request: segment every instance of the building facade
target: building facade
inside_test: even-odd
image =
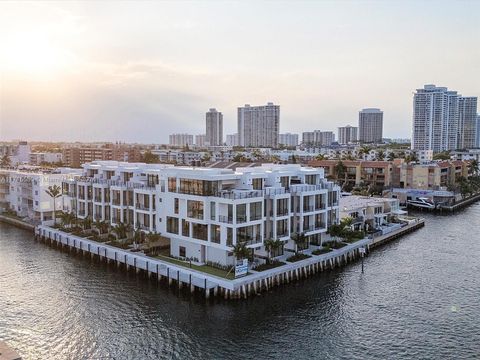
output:
[[[448,90],[446,87],[438,87],[434,85],[425,85],[423,89],[417,89],[413,99],[413,118],[412,141],[412,149],[417,150],[431,150],[438,152],[453,150],[460,148],[470,148],[475,147],[476,130],[475,127],[475,118],[477,110],[477,98],[473,97],[463,97],[455,91]]]
[[[198,147],[205,147],[206,145],[206,135],[204,134],[198,134],[200,135],[195,135],[195,145]]]
[[[316,130],[309,132],[302,132],[302,144],[306,146],[331,146],[334,141],[335,143],[335,134],[331,131],[327,131]]]
[[[299,137],[298,139],[298,134],[286,133],[282,134],[279,134],[279,145],[281,145],[289,147],[296,147],[298,144]]]
[[[113,224],[126,223],[148,232],[158,232],[170,239],[170,255],[184,259],[188,258],[197,263],[215,263],[230,266],[234,261],[232,251],[235,244],[242,243],[251,251],[251,256],[266,256],[263,244],[266,239],[280,239],[286,249],[294,249],[295,245],[291,237],[292,233],[303,233],[311,243],[320,244],[325,239],[328,226],[338,221],[339,188],[324,178],[323,170],[293,165],[279,165],[265,164],[261,167],[229,169],[171,167],[167,165],[151,164],[130,164],[111,162],[97,162],[84,165],[84,173],[74,180],[64,181],[64,193],[69,196],[64,203],[81,218],[90,217],[96,220],[104,220]]]
[[[219,146],[223,145],[223,115],[220,111],[219,113],[215,108],[211,108],[206,114],[206,135],[205,144],[209,146]]]
[[[169,145],[172,146],[181,147],[190,146],[194,144],[193,137],[193,135],[189,134],[173,134],[169,135]]]
[[[238,145],[244,147],[268,147],[277,148],[278,146],[280,122],[280,106],[270,102],[263,106],[251,106],[247,104],[243,107],[239,107],[237,116],[238,126]]]
[[[338,127],[338,143],[342,145],[345,145],[356,142],[358,139],[358,127],[353,127],[349,125],[342,127]]]
[[[381,143],[383,136],[383,113],[380,109],[374,108],[368,108],[360,111],[359,113],[358,138],[360,142],[365,143]]]

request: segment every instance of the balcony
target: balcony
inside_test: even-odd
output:
[[[135,208],[138,210],[150,211],[151,210],[149,205],[142,204],[140,203],[136,203]]]
[[[314,210],[314,206],[312,205],[308,205],[310,206],[303,206],[303,210],[304,214],[306,212],[313,212]]]
[[[222,191],[214,194],[211,196],[217,197],[221,197],[221,198],[234,200],[241,199],[245,199],[261,197],[263,198],[264,194],[264,190],[234,190],[230,191]]]
[[[233,218],[231,217],[226,216],[222,215],[220,215],[218,216],[219,220],[217,221],[224,223],[233,224]]]
[[[95,202],[102,202],[102,197],[100,196],[95,196],[94,199]]]
[[[113,199],[112,201],[112,205],[116,206],[120,206],[121,204],[121,203],[120,199]]]
[[[239,242],[246,245],[252,245],[256,244],[261,243],[262,239],[261,235],[255,235],[257,236],[250,238],[252,239],[244,240],[240,240]]]

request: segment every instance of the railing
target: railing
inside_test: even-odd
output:
[[[223,191],[216,193],[215,193],[211,196],[234,200],[241,199],[246,199],[250,198],[263,197],[264,195],[264,191],[262,190],[245,190],[247,191],[239,190],[235,190],[231,191]]]
[[[247,218],[246,215],[240,216],[237,215],[236,219],[236,223],[238,224],[247,222]]]
[[[286,194],[290,193],[290,191],[289,189],[281,188],[265,188],[265,195],[271,196],[278,195]]]
[[[112,200],[112,205],[116,206],[120,206],[121,205],[121,201],[119,200],[114,200],[116,199]]]
[[[314,206],[312,205],[310,206],[303,206],[303,212],[313,212],[314,210]]]
[[[100,196],[95,196],[94,201],[97,202],[102,202],[102,197],[101,196],[99,197]]]
[[[240,241],[239,242],[246,245],[251,245],[260,243],[262,240],[261,235],[258,235],[254,237],[253,238],[248,240]]]
[[[280,216],[284,216],[289,215],[289,211],[288,209],[278,210],[277,208],[277,214],[275,215]]]
[[[136,203],[135,208],[139,210],[144,210],[149,211],[151,210],[149,205],[147,206],[143,204],[139,203]],[[153,208],[152,210],[154,210]]]
[[[231,217],[226,216],[222,215],[220,215],[218,216],[219,220],[217,221],[224,223],[232,224],[233,222],[233,218]]]

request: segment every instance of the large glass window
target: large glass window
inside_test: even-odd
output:
[[[215,221],[216,219],[216,204],[215,202],[211,202],[210,205],[210,216],[211,220]]]
[[[255,203],[250,203],[250,220],[253,221],[258,220],[262,218],[262,202],[253,202]]]
[[[246,204],[238,204],[236,207],[236,222],[239,223],[243,223],[247,221],[246,214]]]
[[[182,222],[182,236],[189,237],[190,235],[190,222],[186,220],[183,219]]]
[[[179,222],[178,218],[171,217],[167,217],[167,232],[171,233],[178,234],[179,230]]]
[[[215,195],[218,191],[219,187],[219,181],[210,181],[190,179],[180,179],[180,187],[179,192],[181,193],[194,195],[209,196]]]
[[[168,180],[168,191],[171,192],[175,192],[177,191],[176,187],[177,179],[173,177],[169,177]]]
[[[227,228],[227,235],[226,244],[229,246],[233,245],[233,229],[231,228]]]
[[[208,226],[206,225],[196,223],[192,223],[192,237],[196,239],[203,240],[208,240]]]
[[[194,218],[203,220],[204,218],[204,205],[202,201],[187,200],[187,216],[191,218]]]
[[[285,220],[281,220],[277,221],[277,226],[276,230],[277,234],[277,237],[281,237],[289,235],[288,234],[288,219],[283,219]]]
[[[283,216],[288,215],[288,199],[277,199],[277,216]]]
[[[211,225],[210,231],[211,231],[210,235],[211,234],[210,238],[211,242],[215,243],[220,244],[220,226],[218,225]]]
[[[252,185],[254,190],[259,190],[263,189],[263,179],[261,178],[254,178],[256,179],[252,179]]]
[[[174,212],[175,214],[179,214],[179,200],[180,199],[176,198],[174,200]]]

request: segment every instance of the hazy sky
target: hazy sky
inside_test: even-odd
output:
[[[152,142],[167,142],[169,132],[205,133],[205,112],[213,106],[224,113],[225,134],[236,132],[236,108],[245,104],[260,105],[270,101],[281,105],[281,132],[298,132],[316,129],[336,131],[337,126],[357,123],[359,109],[367,107],[378,107],[384,110],[384,137],[410,137],[413,91],[427,83],[446,86],[468,96],[480,96],[480,1],[460,2],[418,1],[336,2],[259,2],[148,2],[106,1],[60,2],[0,2],[0,139],[58,140]]]

